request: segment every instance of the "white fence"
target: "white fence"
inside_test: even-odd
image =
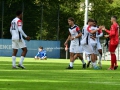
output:
[[[106,44],[104,42],[102,45],[103,54],[102,56],[102,60],[111,60],[110,52],[108,51],[107,47],[103,46]],[[120,43],[117,48],[115,53],[116,53],[117,60],[120,60],[120,53],[119,55],[120,49]]]

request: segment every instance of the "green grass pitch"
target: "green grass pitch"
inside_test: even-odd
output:
[[[39,60],[35,61],[34,59],[30,58],[25,58],[24,65],[27,68],[23,70],[21,69],[13,70],[11,66],[11,58],[7,57],[0,57],[0,90],[119,90],[120,88],[120,71],[119,67],[118,70],[112,71],[107,70],[110,64],[110,61],[103,61],[103,69],[101,70],[97,70],[89,69],[83,70],[81,64],[81,63],[78,59],[74,64],[74,69],[72,70],[66,70],[65,68],[68,66],[69,60],[61,59],[49,59],[45,61]],[[17,63],[18,65],[19,58],[17,58]],[[118,66],[120,63],[120,62],[118,62]]]

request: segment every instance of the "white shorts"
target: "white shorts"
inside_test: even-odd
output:
[[[14,49],[25,48],[26,46],[26,44],[24,40],[12,40],[12,48]]]
[[[83,49],[81,44],[80,47],[80,53],[83,53]]]
[[[80,48],[80,46],[78,45],[70,45],[70,52],[73,53],[81,53]]]
[[[88,45],[86,44],[87,45],[82,45],[82,47],[85,53],[88,54],[93,54],[94,52],[92,47],[89,43]]]
[[[91,43],[91,44],[94,54],[97,54],[98,52],[97,47],[97,43]]]
[[[102,49],[102,47],[100,43],[101,42],[97,42],[97,50]]]

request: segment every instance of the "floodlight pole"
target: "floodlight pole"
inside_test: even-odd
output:
[[[88,4],[89,0],[85,0],[85,8],[84,21],[84,25],[88,24],[87,23],[88,17]]]
[[[88,19],[88,4],[89,0],[85,0],[85,8],[84,21],[84,27],[87,23]],[[84,60],[85,58],[85,51],[83,54]]]

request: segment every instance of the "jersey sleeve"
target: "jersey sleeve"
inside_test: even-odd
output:
[[[17,23],[18,26],[22,26],[22,20],[18,20]]]
[[[18,30],[26,39],[27,36],[22,29],[22,21],[20,20],[17,21]]]
[[[35,55],[38,57],[39,56],[39,52]]]
[[[112,25],[110,30],[106,30],[106,31],[109,35],[110,37],[115,35],[116,29],[117,29],[117,25],[113,25],[115,24]]]
[[[81,32],[79,27],[77,25],[76,30],[79,34]]]
[[[91,30],[91,26],[88,26],[87,29],[87,30],[90,34]]]

